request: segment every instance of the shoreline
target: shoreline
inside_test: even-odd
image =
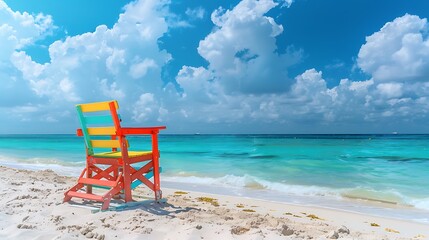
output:
[[[374,199],[364,199],[360,197],[353,197],[341,196],[340,192],[336,192],[337,195],[330,195],[326,192],[327,195],[318,195],[325,193],[305,194],[289,193],[268,189],[257,189],[244,187],[230,186],[215,183],[211,184],[198,183],[193,183],[182,181],[181,176],[175,176],[163,175],[162,185],[171,188],[177,189],[181,188],[189,191],[204,192],[208,194],[216,194],[220,195],[250,198],[257,200],[296,205],[300,206],[319,207],[336,210],[358,213],[362,212],[368,215],[381,217],[385,217],[408,221],[414,221],[420,223],[429,224],[429,211],[425,209],[420,209],[410,205],[373,200]],[[82,167],[60,165],[55,163],[51,164],[43,164],[8,161],[7,163],[5,155],[0,162],[0,166],[4,166],[8,168],[24,170],[39,171],[46,169],[50,169],[65,176],[75,178],[80,174]],[[200,177],[196,177],[198,182]],[[207,179],[216,179],[210,177]],[[310,189],[314,186],[308,186]]]
[[[351,198],[336,196],[299,196],[291,194],[289,195],[282,192],[278,192],[271,190],[260,190],[237,188],[228,189],[224,186],[208,186],[203,184],[179,183],[175,183],[168,181],[164,181],[164,186],[174,189],[180,188],[192,192],[200,192],[208,194],[213,194],[228,197],[235,197],[253,199],[259,201],[264,201],[279,204],[320,208],[336,211],[340,211],[361,214],[363,213],[369,216],[389,218],[401,221],[411,221],[429,225],[429,212],[425,210],[419,209],[412,206],[367,199],[355,198]],[[269,196],[271,197],[262,196],[262,194],[274,194],[277,193],[277,196]]]
[[[134,192],[135,198],[138,202],[120,210],[92,213],[91,210],[97,210],[97,204],[76,200],[72,203],[62,203],[63,192],[76,181],[75,177],[61,176],[51,170],[35,171],[0,167],[2,173],[0,188],[2,210],[0,208],[0,238],[5,239],[73,239],[91,238],[98,239],[137,239],[141,238],[150,239],[267,239],[309,239],[314,238],[353,239],[429,239],[429,224],[374,216],[314,206],[288,204],[243,197],[213,194],[163,187],[165,203],[158,204],[149,199],[153,197],[144,187]]]

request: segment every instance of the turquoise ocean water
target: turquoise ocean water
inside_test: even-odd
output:
[[[258,198],[268,200],[321,206],[414,220],[429,223],[429,135],[160,135],[161,164],[163,168],[161,182],[163,186],[185,189]],[[85,164],[84,147],[82,139],[73,135],[0,135],[0,165],[30,169],[52,169],[61,174],[77,176]],[[143,137],[129,137],[132,149],[149,149],[151,139]]]

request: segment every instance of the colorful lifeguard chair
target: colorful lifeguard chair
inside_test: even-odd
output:
[[[159,131],[166,128],[166,126],[138,128],[125,128],[120,125],[121,120],[117,112],[119,108],[117,101],[108,101],[106,102],[100,102],[81,104],[76,106],[81,126],[77,131],[77,135],[84,137],[86,152],[86,166],[79,177],[77,184],[65,192],[64,202],[69,202],[73,197],[102,202],[102,210],[108,209],[112,197],[121,198],[128,202],[132,201],[132,190],[142,183],[155,192],[155,200],[159,200],[163,197],[160,187],[160,175],[158,141],[158,135]],[[151,151],[128,151],[129,145],[126,136],[129,135],[142,135],[140,134],[151,135],[152,145]],[[92,190],[93,186],[106,189],[107,191],[100,195],[94,194]],[[149,180],[153,177],[153,181]]]

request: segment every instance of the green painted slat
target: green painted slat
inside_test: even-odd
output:
[[[133,181],[131,184],[131,189],[133,189],[140,185],[141,184],[143,183],[141,181],[137,179],[138,180]],[[148,179],[152,178],[153,176],[153,170],[151,169],[146,175],[145,173],[145,177]],[[162,167],[159,167],[159,172],[162,173]]]
[[[86,116],[84,117],[86,124],[90,125],[93,124],[106,124],[113,125],[112,115],[106,115],[104,116]]]
[[[85,142],[87,146],[88,150],[88,154],[91,155],[93,154],[93,150],[91,142],[89,136],[86,124],[85,118],[83,115],[81,108],[81,106],[77,105],[79,106],[76,106],[77,111],[80,123],[81,123],[82,131],[84,136]]]

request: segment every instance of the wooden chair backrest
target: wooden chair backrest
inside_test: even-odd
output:
[[[113,100],[112,101],[88,103],[76,105],[79,119],[87,150],[89,155],[95,154],[94,149],[99,148],[111,148],[113,152],[121,148],[121,141],[117,133],[119,133],[121,128],[119,115],[116,113],[119,108],[117,101]]]

